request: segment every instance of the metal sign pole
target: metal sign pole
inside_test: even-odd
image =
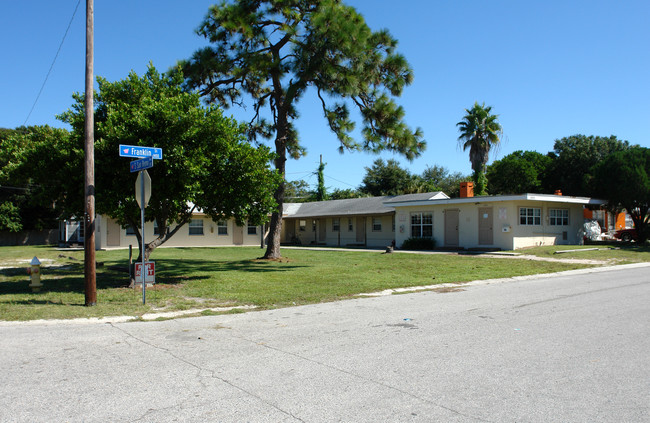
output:
[[[145,230],[145,218],[144,214],[145,208],[145,179],[142,175],[142,171],[140,171],[141,181],[141,247],[142,265],[141,269],[142,291],[142,298],[143,306],[146,302],[146,289],[145,274],[146,270],[145,263],[145,238],[144,234]]]

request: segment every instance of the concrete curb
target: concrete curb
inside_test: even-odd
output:
[[[539,274],[492,279],[463,282],[390,289],[378,292],[357,294],[356,297],[376,297],[406,293],[412,293],[439,289],[452,288],[521,281],[543,278],[552,278],[576,275],[620,270],[621,269],[650,267],[650,262],[587,268],[544,274]],[[141,316],[110,316],[99,318],[82,318],[58,320],[54,319],[22,321],[0,321],[0,327],[6,327],[24,325],[73,325],[121,323],[132,321],[151,321],[161,318],[171,318],[200,313],[207,311],[220,312],[226,312],[234,309],[255,310],[257,306],[236,306],[237,307],[202,308],[179,311],[155,313],[147,313]]]

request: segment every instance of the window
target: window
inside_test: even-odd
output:
[[[303,232],[306,231],[306,220],[300,220],[299,223],[299,231]]]
[[[373,217],[372,220],[372,231],[381,231],[382,229],[382,222],[380,217]]]
[[[433,217],[432,213],[411,213],[411,237],[420,238],[432,238],[433,232]]]
[[[392,232],[395,232],[395,215],[393,215],[392,218]]]
[[[154,231],[154,235],[160,235],[160,232],[158,226],[157,221],[154,220],[153,225]]]
[[[352,218],[348,218],[348,231],[351,232],[354,230],[353,221],[353,219]]]
[[[228,235],[228,229],[227,222],[223,220],[221,220],[217,222],[217,235]]]
[[[250,223],[248,224],[247,233],[249,235],[257,235],[257,226],[255,225],[251,225]]]
[[[541,225],[541,208],[527,208],[523,207],[519,209],[520,225]]]
[[[135,230],[133,226],[129,225],[126,228],[126,235],[129,236],[135,236]]]
[[[203,229],[203,220],[201,219],[191,219],[189,223],[189,235],[202,235],[204,234]]]
[[[332,231],[335,232],[339,232],[340,230],[340,219],[338,218],[333,218],[332,221]]]
[[[568,209],[549,209],[549,225],[554,226],[569,226],[569,213]]]

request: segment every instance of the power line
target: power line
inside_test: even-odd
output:
[[[76,6],[71,18],[58,49],[53,60],[51,65],[47,73],[44,81],[32,106],[28,115],[23,124],[25,126],[33,111],[42,93],[48,79],[58,56],[61,50],[75,16],[78,8],[82,0],[79,0]]]
[[[338,180],[328,175],[323,175],[326,176],[328,178],[340,183],[347,185],[353,188],[355,188],[357,187],[346,182]]]

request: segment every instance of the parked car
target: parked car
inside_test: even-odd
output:
[[[625,229],[618,230],[614,233],[614,237],[623,241],[626,242],[633,241],[631,240],[637,241],[638,238],[637,235],[636,229],[632,228],[629,228]]]

